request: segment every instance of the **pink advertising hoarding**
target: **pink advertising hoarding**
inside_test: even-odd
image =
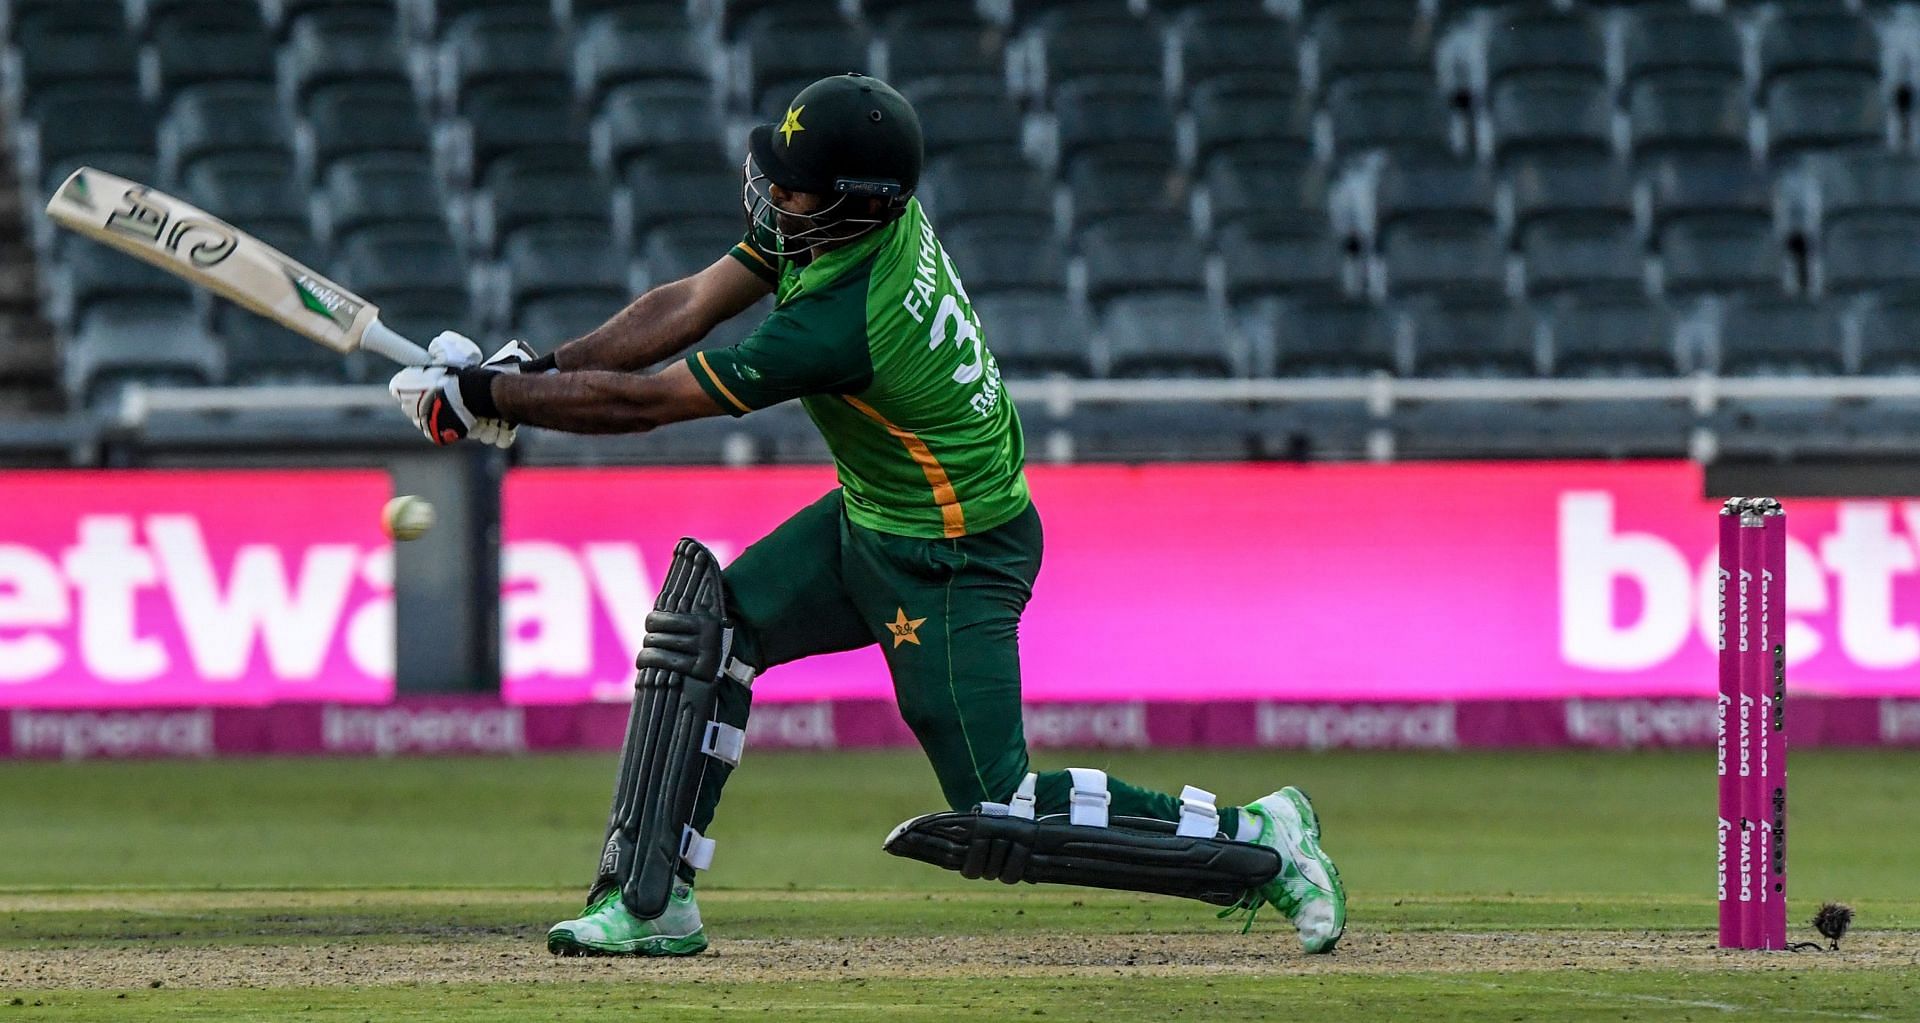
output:
[[[47,707],[194,705],[259,705],[290,700],[384,701],[392,696],[393,630],[390,548],[378,525],[379,509],[391,492],[384,472],[48,472],[0,472],[0,704]]]
[[[1047,531],[1045,565],[1021,633],[1026,693],[1031,701],[1401,700],[1713,695],[1715,513],[1695,464],[1674,462],[1267,466],[1037,467],[1029,474]],[[677,536],[698,535],[727,559],[833,484],[826,470],[561,470],[517,472],[507,487],[509,701],[535,703],[624,698],[644,601]],[[1789,501],[1788,590],[1790,677],[1797,691],[1835,695],[1920,695],[1920,500]],[[872,650],[782,666],[755,685],[758,700],[887,699],[891,689]]]
[[[1030,476],[1047,528],[1046,565],[1022,631],[1027,696],[1036,703],[1323,703],[1712,697],[1714,504],[1702,498],[1699,469],[1688,463],[1514,465],[1036,467]],[[383,702],[391,698],[391,555],[375,523],[390,486],[383,472],[27,472],[0,474],[0,706],[59,708]],[[695,534],[727,559],[833,485],[829,469],[517,470],[507,480],[503,609],[508,703],[536,706],[626,699],[642,620],[675,539]],[[1794,689],[1829,696],[1920,697],[1920,500],[1789,501],[1787,633]],[[890,687],[873,650],[780,667],[755,684],[760,702],[887,701]]]

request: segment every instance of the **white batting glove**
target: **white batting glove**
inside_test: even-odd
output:
[[[454,331],[445,331],[435,337],[427,350],[433,366],[463,369],[480,366],[503,370],[534,358],[531,350],[518,342],[511,342],[483,363],[481,348],[469,338]],[[516,425],[497,418],[463,416],[466,438],[505,449],[511,447],[517,438]],[[437,443],[448,443],[441,438],[449,427],[443,422],[437,434],[421,421],[419,410],[432,408],[416,399],[412,414],[416,426]],[[409,381],[409,391],[426,381]],[[406,401],[395,391],[395,397],[405,405]],[[465,406],[456,404],[461,414],[465,413]]]

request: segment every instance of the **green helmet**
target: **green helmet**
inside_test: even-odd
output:
[[[778,123],[757,126],[750,134],[744,200],[750,221],[779,235],[784,255],[798,255],[830,242],[845,241],[897,217],[918,184],[925,157],[919,119],[908,101],[885,82],[862,74],[850,73],[818,80],[798,93]],[[809,215],[776,209],[766,188],[767,182],[786,190],[829,197],[827,205]],[[882,200],[877,215],[859,197]]]

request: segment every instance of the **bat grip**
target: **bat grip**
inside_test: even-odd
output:
[[[429,354],[425,350],[386,326],[376,317],[368,326],[363,334],[360,345],[362,349],[381,355],[399,364],[410,366],[423,366],[430,362]]]

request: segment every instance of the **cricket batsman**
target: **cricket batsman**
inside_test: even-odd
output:
[[[929,758],[949,808],[902,823],[884,848],[982,879],[1076,884],[1190,897],[1251,915],[1270,903],[1290,919],[1306,952],[1330,952],[1345,930],[1345,893],[1306,795],[1289,786],[1244,806],[1216,806],[1211,792],[1189,786],[1179,797],[1141,788],[1091,768],[1031,772],[1022,725],[1018,627],[1042,562],[1042,524],[1024,476],[1023,432],[964,286],[914,194],[924,161],[921,126],[909,102],[879,79],[845,73],[802,89],[778,122],[753,129],[743,170],[746,237],[699,274],[651,289],[598,329],[540,358],[516,341],[486,361],[471,340],[448,332],[432,342],[433,365],[400,371],[389,388],[414,423],[438,445],[470,439],[507,446],[519,424],[577,433],[627,433],[800,400],[832,450],[840,484],[722,567],[697,540],[681,540],[650,614],[601,858],[583,915],[550,928],[549,950],[568,955],[694,955],[707,947],[692,881],[714,854],[708,828],[744,744],[754,677],[800,658],[880,644],[902,715]],[[739,345],[668,361],[771,292],[776,307]]]

